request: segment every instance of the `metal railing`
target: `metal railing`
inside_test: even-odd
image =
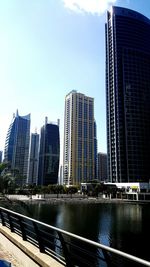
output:
[[[93,267],[128,266],[150,266],[150,262],[112,248],[90,240],[47,224],[28,217],[23,215],[4,208],[0,206],[0,221],[2,225],[9,228],[13,232],[17,234],[22,237],[22,239],[27,241],[39,248],[40,252],[45,253],[49,255],[62,263],[62,265],[69,267],[87,267],[85,266]]]

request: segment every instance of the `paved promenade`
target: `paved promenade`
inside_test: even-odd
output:
[[[4,250],[4,246],[3,248],[1,244],[0,245],[0,260],[4,260],[10,262],[12,267],[20,267],[20,265],[16,258],[9,253],[11,252],[8,252],[5,248]]]
[[[61,267],[65,266],[65,263],[61,262],[59,262],[45,253],[41,253],[37,247],[27,241],[24,241],[20,236],[15,233],[10,231],[11,230],[6,227],[5,227],[0,224],[0,258],[12,263],[12,267]]]

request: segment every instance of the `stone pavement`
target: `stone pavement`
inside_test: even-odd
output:
[[[5,260],[11,263],[11,267],[19,267],[19,262],[18,264],[17,259],[13,258],[15,257],[11,255],[8,251],[4,250],[4,249],[1,245],[0,243],[0,260]]]
[[[40,252],[38,247],[35,246],[27,241],[24,241],[21,236],[20,236],[15,233],[10,231],[10,229],[4,226],[0,225],[0,258],[5,260],[9,262],[11,262],[12,266],[10,267],[37,267],[41,266],[42,267],[61,267],[66,266],[65,262],[60,262],[53,258],[49,255]]]

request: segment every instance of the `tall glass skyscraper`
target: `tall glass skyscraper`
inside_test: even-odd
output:
[[[48,123],[47,116],[45,119],[45,125],[41,128],[40,143],[39,159],[38,178],[38,184],[40,185],[44,185],[46,186],[50,184],[57,184],[58,182],[59,161],[60,155],[60,147],[59,126],[59,121],[58,119],[58,124]]]
[[[2,161],[2,156],[3,152],[1,150],[0,152],[0,164]]]
[[[96,155],[95,151],[97,147],[95,137],[96,139],[96,125],[94,119],[94,99],[83,94],[76,92],[78,91],[73,90],[66,96],[65,101],[65,106],[64,129],[64,146],[63,169],[63,174],[64,184],[69,185],[77,185],[82,182],[86,182],[90,180],[95,179],[95,165]]]
[[[31,134],[30,151],[29,156],[28,173],[28,179],[27,183],[30,184],[34,185],[37,184],[38,172],[38,167],[39,151],[39,134],[35,133],[33,133]]]
[[[107,137],[108,159],[108,177],[111,182],[148,182],[150,178],[149,158],[150,152],[150,67],[150,20],[138,12],[124,8],[118,7],[112,7],[111,11],[107,13],[106,34],[106,87],[107,109]]]
[[[95,179],[98,179],[98,162],[97,147],[97,129],[96,120],[94,123],[94,151],[95,163],[94,161],[95,167],[95,176],[94,174]]]
[[[25,116],[19,116],[18,111],[17,111],[15,116],[14,114],[13,119],[8,130],[7,137],[6,136],[4,155],[4,160],[5,162],[9,162],[11,166],[11,169],[18,169],[20,176],[22,176],[22,180],[19,182],[24,183],[26,183],[28,166],[29,147],[30,135],[30,114],[29,114]]]

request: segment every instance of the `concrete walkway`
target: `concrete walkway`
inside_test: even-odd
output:
[[[17,258],[15,258],[11,253],[10,255],[10,251],[9,253],[0,243],[0,260],[4,260],[12,264],[10,265],[13,267],[20,267],[18,260],[17,262]]]
[[[57,261],[53,258],[45,254],[40,252],[39,249],[30,243],[26,241],[23,241],[21,237],[18,235],[12,232],[8,228],[3,226],[0,223],[0,259],[3,259],[9,262],[11,262],[12,266],[13,267],[62,267],[66,265],[63,262],[61,263]]]

